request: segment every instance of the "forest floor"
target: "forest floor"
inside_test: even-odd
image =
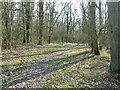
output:
[[[12,53],[8,53],[7,49],[2,52],[3,56],[2,61],[2,74],[0,74],[0,77],[3,81],[3,85],[0,86],[0,87],[19,88],[120,88],[120,78],[118,78],[118,75],[112,75],[108,72],[110,63],[110,58],[109,51],[102,50],[100,56],[95,56],[91,54],[90,53],[90,49],[89,47],[82,44],[66,44],[62,45],[58,44],[52,44],[48,45],[40,46],[33,45],[29,45],[19,46],[16,50],[12,50]]]

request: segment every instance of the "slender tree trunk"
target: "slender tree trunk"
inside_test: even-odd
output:
[[[49,31],[48,43],[49,45],[51,43],[51,39],[52,35],[51,36],[52,32],[51,33],[52,30],[50,26]]]
[[[42,45],[42,41],[43,33],[43,25],[44,13],[43,8],[44,2],[39,2],[39,40],[38,45]]]
[[[1,12],[2,7],[2,3],[0,1],[0,60],[2,58],[1,56],[2,52],[1,54],[2,44],[2,10]]]
[[[30,19],[31,21],[30,17],[31,19],[30,12],[30,2],[27,2],[26,5],[26,42],[29,43],[29,37],[30,39],[29,35],[30,36],[29,32],[30,34],[30,29],[29,31],[30,27]]]
[[[24,11],[24,3],[22,1],[22,21],[23,27],[22,25],[23,31],[23,43],[26,43],[26,37],[25,32],[26,34],[25,29],[25,25],[23,24],[25,24]]]
[[[66,15],[67,17],[66,16],[67,20],[67,32],[66,43],[70,42],[69,41],[69,34],[71,21],[72,17],[71,18],[72,10],[71,5],[68,4],[68,10]]]
[[[101,4],[101,0],[99,0],[99,22],[100,28],[99,33],[99,37],[101,37],[102,33],[102,15]],[[102,49],[102,41],[100,39],[99,44],[99,49]]]
[[[90,27],[91,33],[90,31],[91,39],[91,43],[93,44],[91,44],[93,52],[95,55],[100,55],[100,53],[98,47],[97,35],[96,30],[96,15],[95,17],[96,13],[95,15],[96,10],[95,6],[95,2],[91,2],[90,7]]]
[[[10,5],[11,4],[7,2],[5,3],[4,4],[4,19],[5,27],[7,35],[6,39],[7,43],[7,50],[8,48],[11,52],[11,29],[10,26],[11,28],[10,23],[11,22],[10,15],[10,10],[7,10],[11,8]]]
[[[53,30],[52,30],[54,26],[53,25],[54,17],[53,12],[54,14],[54,6],[55,8],[54,1],[51,7],[49,4],[49,12],[50,10],[49,15],[50,13],[49,20],[50,20],[49,25],[49,30],[48,34],[49,32],[48,39],[48,44],[52,43],[51,42],[51,39]]]
[[[69,20],[68,22],[69,18],[68,13],[67,11],[67,32],[66,43],[68,43],[69,35]]]

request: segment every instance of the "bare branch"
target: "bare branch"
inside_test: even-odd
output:
[[[63,8],[58,16],[52,26],[54,26],[56,23],[58,19],[62,13],[62,12],[65,8],[67,3],[66,2]]]

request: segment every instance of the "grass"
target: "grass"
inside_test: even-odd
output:
[[[105,74],[107,72],[107,68],[110,67],[106,64],[108,64],[108,62],[104,63],[106,62],[98,61],[94,61],[94,58],[92,58],[84,62],[84,64],[82,63],[78,63],[73,65],[69,67],[67,67],[63,69],[59,70],[51,75],[54,75],[51,77],[54,77],[50,82],[48,81],[45,86],[45,87],[49,87],[49,88],[53,87],[62,88],[76,88],[74,87],[80,88],[84,88],[86,87],[91,88],[100,87],[98,86],[97,85],[97,81],[102,80],[103,76],[102,78],[102,74]],[[67,63],[74,61],[75,58],[73,58],[65,60],[68,61]],[[98,69],[101,67],[98,67],[104,65],[106,65],[101,68],[103,69]],[[90,82],[89,82],[89,77],[91,80],[95,80]],[[65,62],[60,65],[66,64],[66,62]],[[60,85],[63,83],[65,85]],[[57,80],[53,79],[56,78],[57,78]],[[87,79],[84,79],[85,78]]]
[[[6,75],[5,72],[9,71],[13,69],[16,69],[16,71],[13,71],[11,75],[10,73],[10,77],[13,77],[17,79],[17,73],[19,73],[18,76],[20,78],[25,78],[25,80],[28,76],[27,75],[35,76],[35,78],[31,78],[30,80],[21,81],[21,83],[12,82],[15,80],[8,81],[11,83],[15,83],[13,84],[12,84],[8,87],[19,87],[26,86],[32,88],[90,88],[117,87],[117,83],[119,83],[120,81],[115,79],[119,77],[119,75],[117,75],[112,78],[108,71],[110,63],[110,55],[105,52],[106,51],[101,51],[102,55],[98,56],[94,56],[89,54],[90,49],[88,48],[83,48],[87,46],[81,45],[66,45],[53,44],[49,45],[46,45],[41,48],[33,48],[32,54],[31,55],[28,48],[28,52],[30,53],[24,57],[15,58],[11,64],[11,60],[6,61],[8,62],[3,62],[2,68],[4,72],[2,73]],[[25,75],[20,75],[23,71]],[[43,70],[43,74],[41,71],[42,68],[44,68]],[[49,59],[46,61],[44,60]],[[40,74],[40,75],[38,74],[39,72]],[[22,84],[23,82],[24,84],[24,85]],[[66,50],[63,49],[68,49]],[[35,73],[36,71],[36,75]]]
[[[49,47],[45,49],[44,49],[39,50],[38,48],[37,52],[35,51],[34,50],[34,54],[28,55],[23,56],[25,57],[21,57],[17,59],[15,59],[10,61],[9,59],[9,61],[7,60],[8,61],[4,62],[2,66],[1,66],[3,70],[3,72],[8,71],[14,67],[16,66],[20,66],[20,65],[25,63],[34,61],[35,56],[37,56],[41,55],[45,53],[51,53],[53,51],[58,50],[62,50],[60,49],[55,47],[59,47],[62,45],[56,45],[54,46],[52,45],[53,48],[48,48],[50,47],[52,46],[50,45]],[[28,47],[27,49],[29,49]],[[63,47],[62,49],[64,49]]]
[[[10,64],[12,63],[8,62],[4,64],[0,67],[2,67],[2,72],[6,72],[14,68],[15,67],[19,67],[24,64],[28,62],[32,62],[34,59],[34,57],[32,56],[30,57],[23,57],[20,59],[18,60],[20,61]]]

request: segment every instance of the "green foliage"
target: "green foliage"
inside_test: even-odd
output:
[[[30,56],[32,57],[22,57],[21,59],[23,63],[30,62],[34,60],[34,56]]]
[[[72,88],[76,88],[76,83],[75,82],[71,82],[67,84]]]
[[[11,68],[12,70],[12,65],[11,67],[8,65],[4,65],[0,66],[2,67],[2,72],[6,72],[10,70]]]

